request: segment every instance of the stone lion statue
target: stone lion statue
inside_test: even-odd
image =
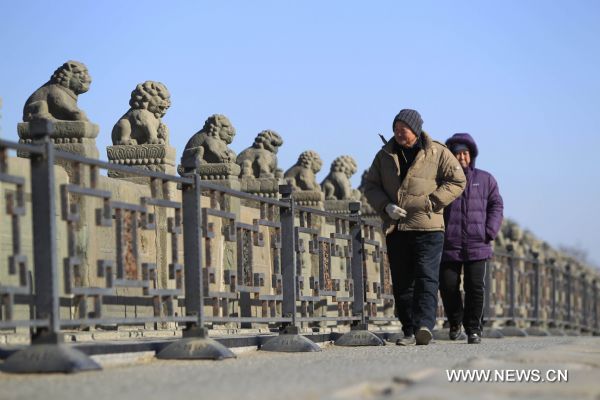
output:
[[[88,91],[91,83],[91,78],[85,65],[76,61],[67,61],[54,72],[49,81],[34,92],[26,101],[23,112],[23,121],[28,122],[36,120],[89,121],[84,111],[80,110],[77,104],[78,96],[79,95]]]
[[[293,166],[285,172],[284,177],[287,183],[291,185],[294,191],[319,191],[322,189],[316,180],[316,174],[321,170],[322,164],[322,160],[316,151],[308,150],[301,153],[295,165]]]
[[[202,129],[191,137],[187,143],[181,159],[181,166],[186,169],[191,168],[195,168],[199,165],[213,163],[234,163],[236,159],[236,154],[228,146],[232,141],[235,135],[235,129],[227,117],[219,114],[213,114],[206,120]]]
[[[522,241],[525,249],[527,253],[535,257],[539,256],[542,245],[542,242],[530,231],[526,229],[523,233],[522,237]]]
[[[542,258],[547,261],[552,262],[554,262],[559,259],[559,255],[557,251],[547,242],[543,241],[541,246]]]
[[[364,192],[364,188],[366,184],[366,179],[368,175],[370,168],[366,168],[368,169],[364,170],[362,175],[361,176],[361,182],[358,188],[358,189],[361,193]]]
[[[322,189],[325,195],[325,200],[360,200],[360,191],[351,188],[350,178],[357,170],[357,165],[355,160],[351,156],[344,155],[337,158],[332,162],[330,172],[321,184]]]
[[[278,175],[281,175],[281,171],[277,169],[277,159],[276,154],[283,141],[279,134],[271,130],[264,130],[257,135],[252,146],[241,152],[238,156],[236,162],[241,168],[241,176],[252,176],[256,178],[274,178]]]
[[[514,221],[507,219],[505,226],[503,223],[502,230],[506,245],[506,249],[510,251],[512,250],[519,254],[524,252],[523,241],[523,232],[519,225]]]
[[[503,233],[506,239],[508,239],[512,241],[519,242],[522,240],[523,234],[521,229],[518,224],[514,221],[506,218],[506,223],[502,225]]]
[[[496,237],[493,242],[494,250],[499,249],[500,251],[504,251],[506,249],[506,245],[507,243],[502,230],[501,230],[497,233]]]
[[[112,140],[114,145],[168,144],[168,129],[166,125],[162,123],[161,119],[166,113],[171,104],[169,92],[165,85],[159,82],[151,81],[147,81],[143,83],[138,84],[131,94],[131,98],[129,102],[130,108],[119,120],[112,129]]]

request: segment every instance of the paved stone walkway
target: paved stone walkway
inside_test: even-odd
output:
[[[297,354],[260,352],[250,349],[238,350],[238,359],[219,361],[167,361],[154,359],[151,353],[95,357],[105,368],[100,372],[89,372],[70,375],[16,375],[0,373],[0,400],[19,399],[111,399],[190,399],[319,399],[491,399],[600,399],[600,337],[527,337],[521,338],[487,339],[479,346],[440,340],[428,346],[399,347],[394,345],[364,348],[344,348],[326,344],[322,352]],[[568,382],[543,383],[489,382],[484,383],[448,382],[447,371],[457,369],[503,371],[510,381],[510,371],[525,371],[539,369],[542,379],[548,369],[568,371]]]

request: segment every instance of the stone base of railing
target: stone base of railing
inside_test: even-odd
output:
[[[279,198],[279,184],[282,182],[277,178],[256,178],[251,176],[249,177],[245,176],[240,178],[240,183],[241,191],[255,195],[263,197],[272,198]]]
[[[350,203],[356,202],[356,200],[325,200],[324,205],[325,210],[332,213],[339,214],[350,214]]]
[[[99,132],[99,126],[90,122],[82,121],[44,121],[23,122],[18,124],[17,128],[19,136],[19,143],[32,144],[46,136],[49,136],[56,149],[77,154],[88,158],[99,159],[99,154],[95,140]],[[29,157],[28,153],[20,151],[16,153],[20,157]]]
[[[174,148],[168,145],[160,144],[144,144],[140,145],[116,145],[107,147],[107,154],[109,162],[118,165],[123,165],[150,171],[165,173],[171,175],[176,174],[175,163],[176,152]],[[145,183],[149,179],[131,173],[127,173],[119,171],[109,170],[107,175],[112,178],[117,178],[124,179],[138,183]]]
[[[324,209],[324,196],[322,192],[318,191],[297,191],[292,193],[292,197],[296,203],[301,206],[310,207],[320,209]]]
[[[115,341],[122,342],[128,342],[138,340],[149,340],[154,339],[158,340],[177,339],[183,337],[183,328],[173,328],[161,330],[147,329],[134,329],[130,327],[116,330],[107,330],[77,331],[73,330],[60,332],[65,343],[78,343],[111,342]],[[275,333],[272,328],[253,328],[249,329],[216,327],[212,329],[208,329],[208,337],[214,337],[270,335]],[[0,346],[26,345],[30,344],[30,339],[28,330],[24,329],[17,332],[0,332]],[[344,333],[350,331],[350,326],[330,327],[307,327],[298,328],[299,334],[319,334]],[[378,325],[370,324],[370,330],[378,332],[397,332],[400,326],[394,322],[393,324],[385,325]]]
[[[206,181],[223,186],[231,189],[238,190],[241,188],[239,180],[240,166],[234,163],[215,163],[211,164],[202,164],[194,168],[184,168],[181,164],[177,169],[178,173],[183,176],[188,176],[196,174],[200,175],[200,179]]]

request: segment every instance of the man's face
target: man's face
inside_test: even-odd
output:
[[[470,154],[469,150],[464,149],[456,153],[455,154],[455,155],[461,166],[461,167],[465,169],[469,167],[471,161]]]
[[[396,141],[400,146],[407,147],[411,147],[417,142],[417,137],[415,133],[409,128],[407,124],[401,121],[396,121],[394,125],[394,137]]]

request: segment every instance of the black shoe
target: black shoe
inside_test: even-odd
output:
[[[450,325],[449,336],[450,340],[452,340],[454,341],[460,338],[460,337],[462,333],[461,326],[460,324],[458,325]]]
[[[421,327],[417,332],[415,336],[416,338],[416,345],[428,345],[431,340],[433,336],[430,330],[426,327]]]
[[[414,335],[406,335],[402,338],[400,338],[396,341],[396,345],[401,346],[405,346],[414,345],[416,341]]]
[[[481,342],[481,337],[479,334],[475,333],[470,333],[468,336],[468,344],[480,344]]]

